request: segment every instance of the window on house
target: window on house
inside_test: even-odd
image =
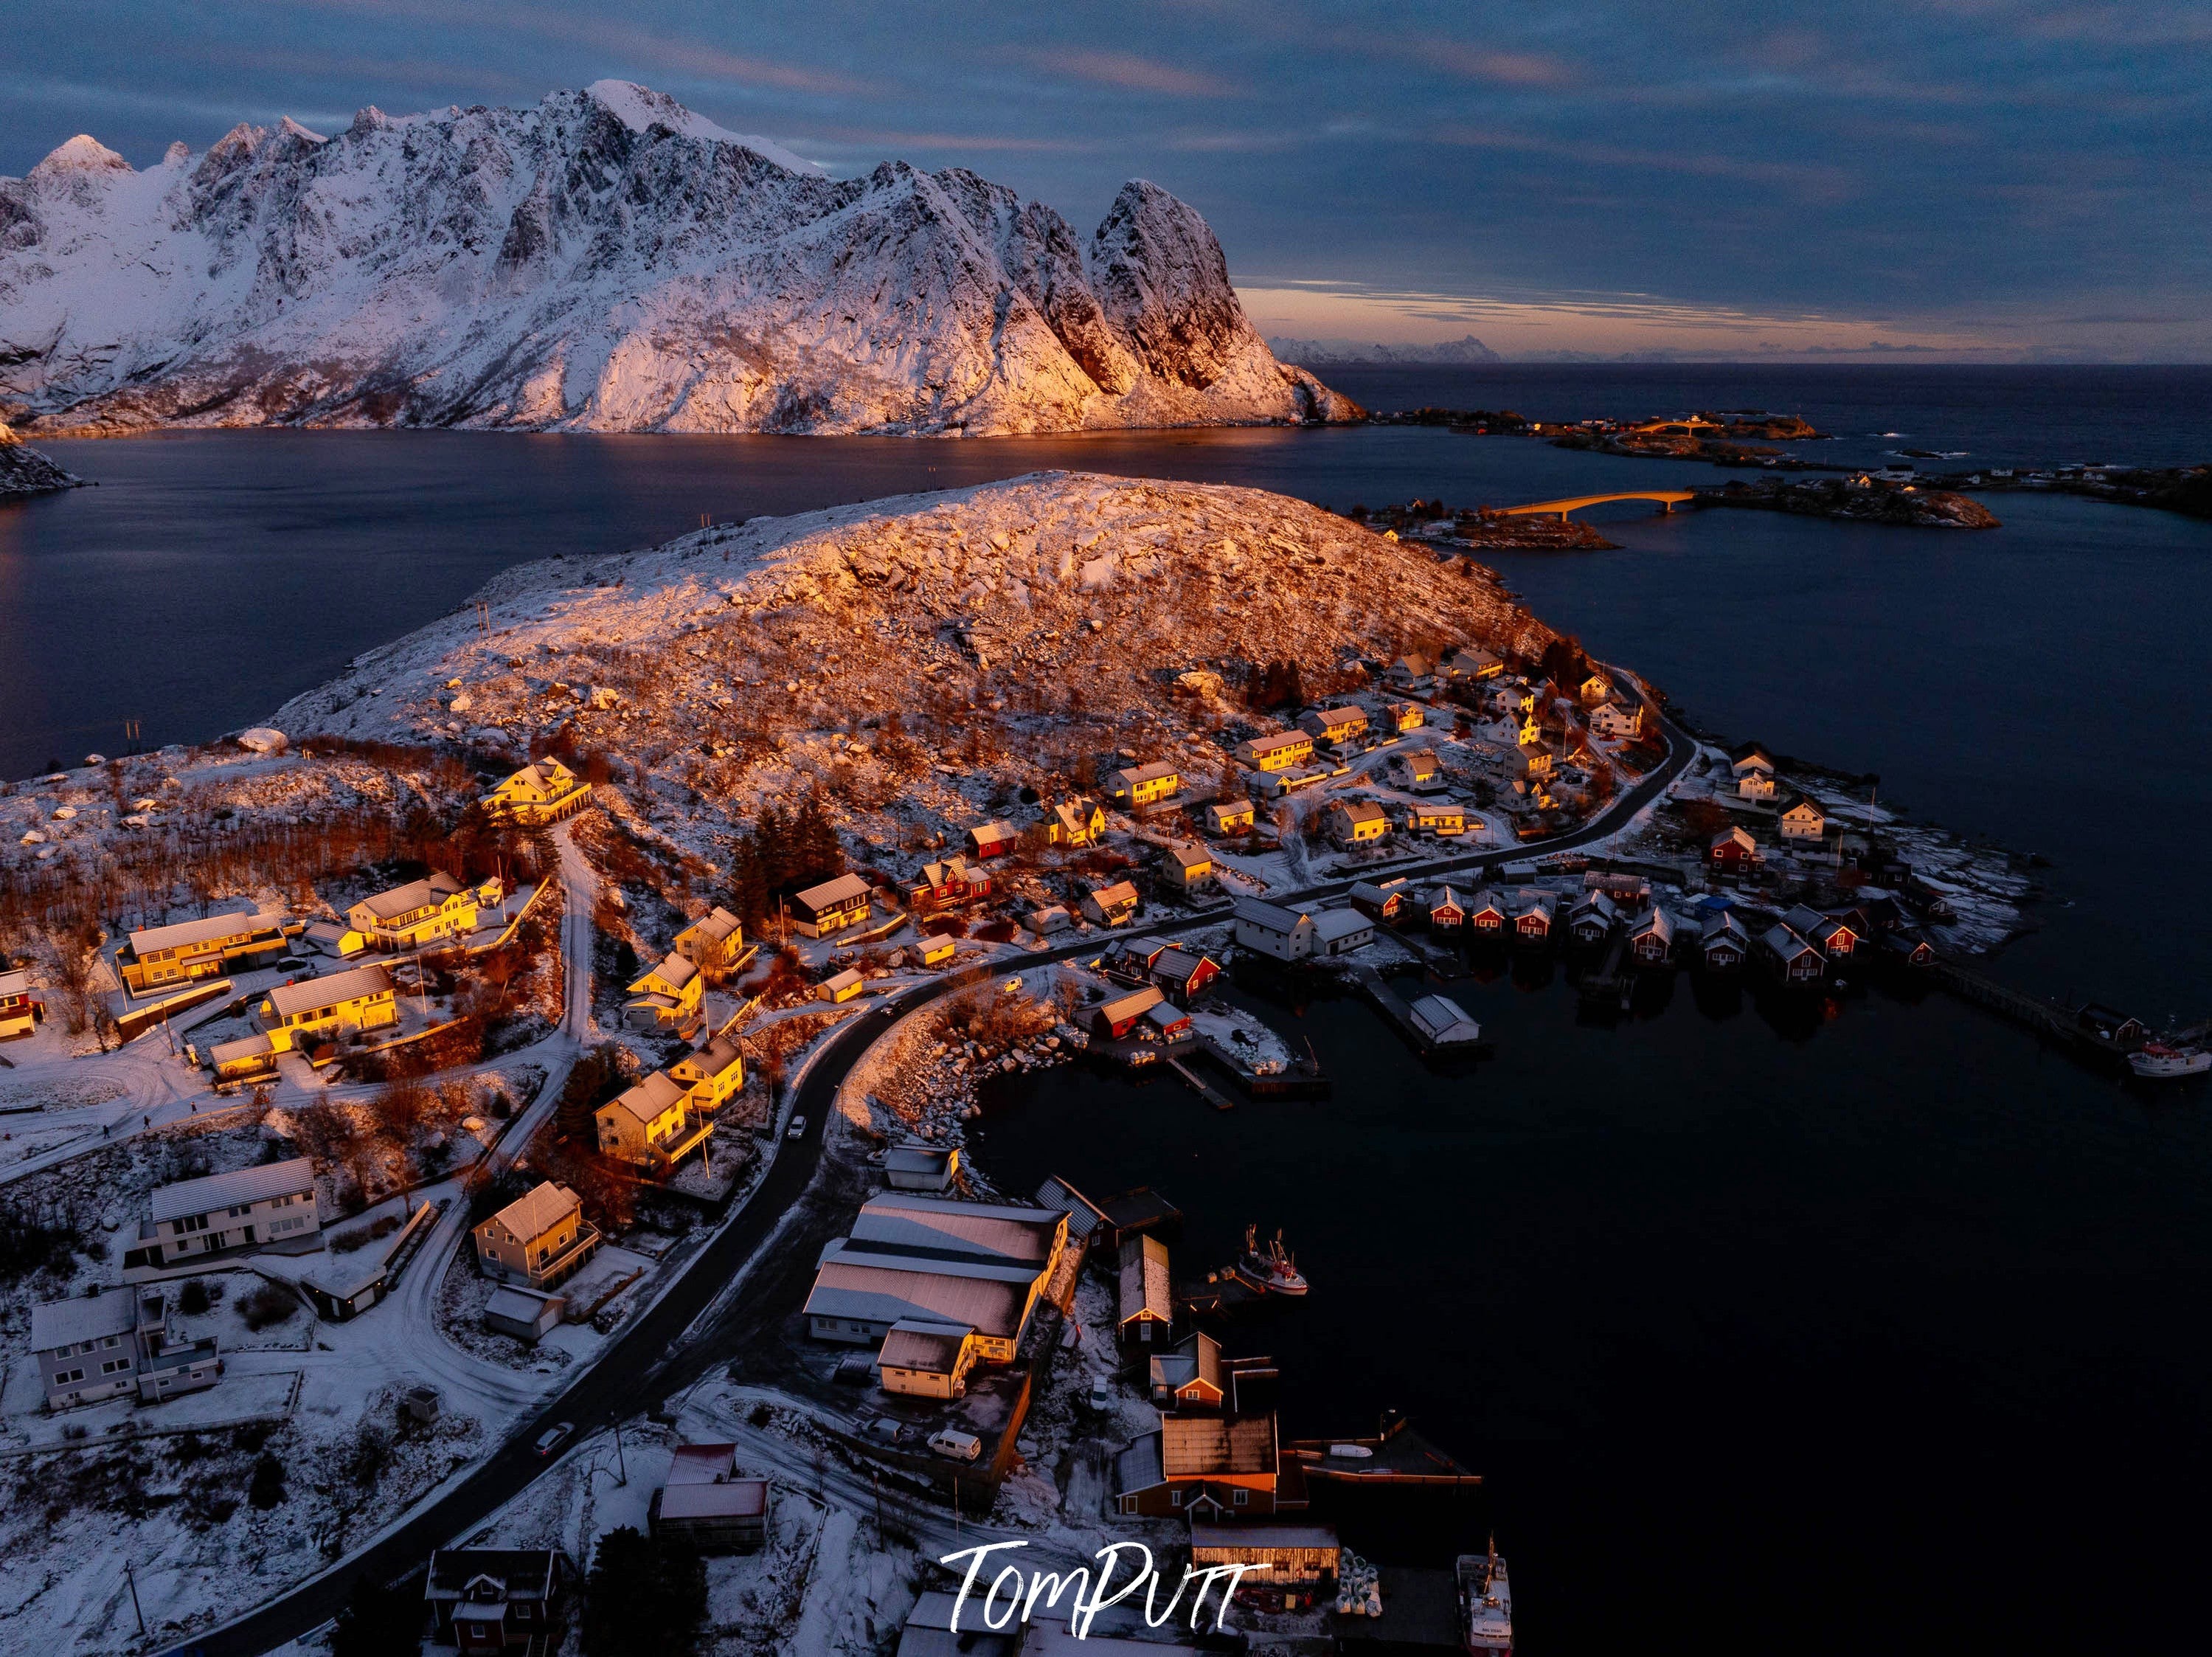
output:
[[[1249,1505],[1249,1489],[1238,1489],[1234,1492],[1233,1500],[1234,1505],[1240,1507]]]
[[[1171,1505],[1180,1508],[1183,1504],[1183,1491],[1178,1489],[1171,1491],[1170,1496]]]

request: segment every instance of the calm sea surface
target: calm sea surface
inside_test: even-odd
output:
[[[1250,1336],[1285,1361],[1293,1431],[1345,1430],[1396,1405],[1492,1481],[1470,1525],[1494,1523],[1516,1565],[1528,1650],[2164,1649],[2197,1639],[2212,1336],[2212,1100],[2136,1094],[1949,1001],[1852,996],[1817,1013],[1674,995],[1613,1026],[1580,1023],[1571,990],[1504,978],[1449,984],[1498,1038],[1498,1057],[1464,1076],[1431,1075],[1356,1002],[1261,1006],[1314,1045],[1339,1081],[1334,1100],[1212,1113],[1185,1091],[1066,1071],[1010,1087],[981,1134],[981,1160],[1011,1190],[1058,1170],[1085,1186],[1160,1184],[1191,1212],[1184,1266],[1224,1259],[1247,1219],[1287,1226],[1317,1292]],[[1708,467],[1571,454],[1522,441],[1383,428],[969,442],[244,432],[50,446],[96,488],[0,511],[0,776],[120,746],[126,717],[153,743],[206,737],[255,721],[367,649],[453,608],[495,570],[522,558],[647,545],[696,524],[1065,467],[1249,484],[1340,507],[1423,496],[1467,504],[1725,478]],[[2008,949],[1996,970],[2035,990],[2098,994],[2156,1017],[2212,1011],[2212,771],[2203,710],[2212,524],[2053,496],[1996,496],[2002,529],[1978,536],[1852,527],[1754,513],[1606,516],[1617,552],[1499,555],[1498,567],[1546,618],[1652,676],[1706,727],[1881,777],[1884,801],[2051,860],[2042,930]],[[2197,370],[1608,369],[1345,371],[1329,377],[1370,405],[1510,406],[1540,417],[1748,406],[1801,412],[1838,438],[1799,452],[1857,465],[1899,447],[1966,452],[1975,464],[2212,459],[2212,373]]]

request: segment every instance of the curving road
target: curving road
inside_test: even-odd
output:
[[[822,1161],[823,1134],[838,1090],[861,1055],[896,1017],[994,975],[1095,953],[1097,941],[1088,941],[936,980],[893,996],[838,1029],[807,1068],[788,1105],[807,1124],[802,1138],[780,1141],[769,1171],[739,1211],[691,1258],[658,1300],[617,1332],[587,1370],[518,1427],[504,1444],[453,1484],[360,1551],[244,1616],[176,1648],[206,1657],[254,1657],[297,1638],[335,1616],[357,1579],[396,1580],[508,1501],[550,1465],[530,1447],[545,1429],[565,1421],[586,1429],[625,1416],[728,1357],[728,1343],[750,1331],[744,1303],[723,1308],[693,1342],[683,1338],[807,1191]],[[1543,841],[1394,868],[1392,877],[1480,870],[1596,843],[1619,832],[1677,778],[1696,752],[1696,741],[1654,708],[1669,748],[1666,761],[1581,829]],[[569,966],[568,1057],[592,1030],[589,927],[594,876],[562,832],[562,866],[569,899],[563,935]],[[457,1245],[464,1217],[458,1207],[444,1221],[411,1274],[416,1282],[433,1283],[443,1275],[443,1251]],[[550,1113],[568,1066],[562,1064],[501,1143],[520,1146]],[[1300,903],[1342,894],[1353,882],[1340,880],[1272,897],[1271,901]],[[1219,923],[1226,906],[1146,931],[1177,932]]]

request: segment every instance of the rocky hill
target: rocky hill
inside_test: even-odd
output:
[[[0,423],[0,503],[76,486],[82,481],[36,450],[25,445],[7,425]]]
[[[185,425],[454,426],[555,429],[988,434],[1358,417],[1358,411],[1304,371],[1279,364],[1243,314],[1215,236],[1194,210],[1151,183],[1131,181],[1087,245],[1056,212],[962,169],[928,174],[896,161],[842,183],[765,141],[726,133],[660,93],[605,81],[523,109],[454,108],[398,118],[368,107],[340,134],[240,125],[199,156],[179,144],[143,173],[88,137],[71,138],[20,180],[0,180],[0,410],[32,432]]]
[[[463,743],[489,755],[515,755],[562,734],[574,752],[611,753],[633,771],[635,807],[708,855],[735,819],[814,789],[833,803],[848,835],[895,846],[1012,805],[1015,789],[1078,784],[1086,765],[1120,752],[1176,762],[1201,797],[1232,773],[1229,746],[1297,712],[1255,712],[1243,692],[1268,661],[1296,662],[1310,696],[1352,689],[1401,651],[1472,642],[1534,657],[1554,638],[1480,566],[1380,536],[1307,503],[1249,489],[1044,472],[994,484],[705,529],[648,551],[531,564],[503,573],[483,590],[490,631],[480,631],[473,606],[360,660],[342,679],[289,704],[272,720],[297,742],[318,734]]]

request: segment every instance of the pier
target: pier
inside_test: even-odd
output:
[[[1959,997],[2084,1051],[2119,1063],[2124,1063],[2130,1048],[2084,1026],[2071,1011],[2054,1002],[2027,995],[1958,962],[1938,957],[1929,967],[1933,980]]]
[[[1358,990],[1389,1020],[1422,1057],[1487,1055],[1492,1047],[1487,1038],[1442,1047],[1431,1039],[1413,1019],[1410,1005],[1393,990],[1375,968],[1362,964],[1349,964],[1348,977]]]
[[[1166,1063],[1180,1077],[1217,1110],[1224,1112],[1235,1108],[1236,1102],[1205,1081],[1178,1057],[1170,1052],[1166,1057]]]

